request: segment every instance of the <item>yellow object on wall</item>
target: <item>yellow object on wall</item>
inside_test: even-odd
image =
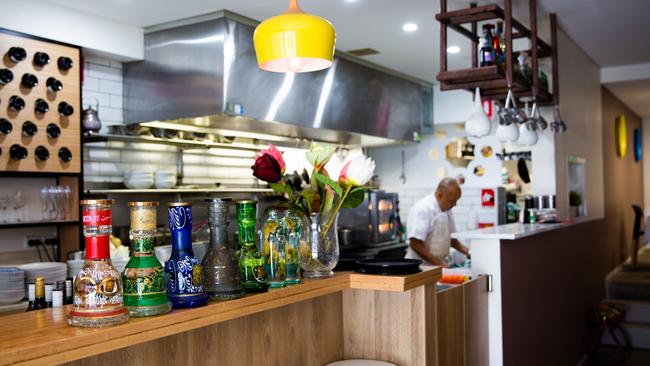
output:
[[[625,115],[621,115],[616,118],[615,128],[616,148],[618,157],[625,157],[626,153],[627,145],[627,125]]]
[[[280,15],[267,19],[257,26],[254,35],[254,43],[259,67],[264,70],[275,72],[310,72],[328,68],[332,66],[336,35],[333,26],[326,20],[320,17],[305,13],[298,5],[297,0],[290,0],[290,5],[286,12]]]

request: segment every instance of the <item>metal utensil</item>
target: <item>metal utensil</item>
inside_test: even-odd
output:
[[[401,174],[399,178],[402,182],[402,184],[405,184],[406,180],[405,169],[405,152],[403,151],[401,151],[402,167]]]

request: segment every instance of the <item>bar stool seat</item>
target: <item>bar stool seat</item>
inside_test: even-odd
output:
[[[345,360],[329,363],[325,366],[397,366],[395,364],[383,361],[372,360],[358,359],[352,360]]]

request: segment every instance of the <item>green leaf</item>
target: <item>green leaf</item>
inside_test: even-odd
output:
[[[327,177],[319,173],[315,172],[313,173],[317,181],[323,184],[328,186],[334,190],[339,197],[342,197],[343,194],[342,189],[338,183]]]
[[[293,193],[290,187],[289,188],[286,184],[276,183],[269,183],[270,187],[275,191],[280,193],[284,193],[291,194]]]
[[[325,198],[324,203],[321,207],[321,214],[325,215],[326,217],[331,210],[333,206],[334,198],[335,197],[334,192],[331,188],[327,187],[325,187]]]
[[[347,197],[343,203],[341,208],[354,208],[358,206],[364,201],[365,197],[365,189],[360,187],[351,190]]]

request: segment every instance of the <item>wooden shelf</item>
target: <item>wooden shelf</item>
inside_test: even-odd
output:
[[[72,327],[67,324],[65,317],[72,306],[61,307],[10,315],[3,317],[4,330],[0,336],[0,365],[16,364],[58,364],[92,356],[208,326],[320,297],[350,289],[386,291],[390,293],[402,293],[423,285],[434,284],[441,278],[441,267],[423,267],[423,271],[417,274],[402,276],[381,276],[365,275],[347,272],[337,272],[333,277],[315,280],[304,280],[304,283],[224,302],[211,302],[206,306],[198,308],[173,310],[168,314],[153,317],[133,318],[124,324],[106,328],[93,329]]]

